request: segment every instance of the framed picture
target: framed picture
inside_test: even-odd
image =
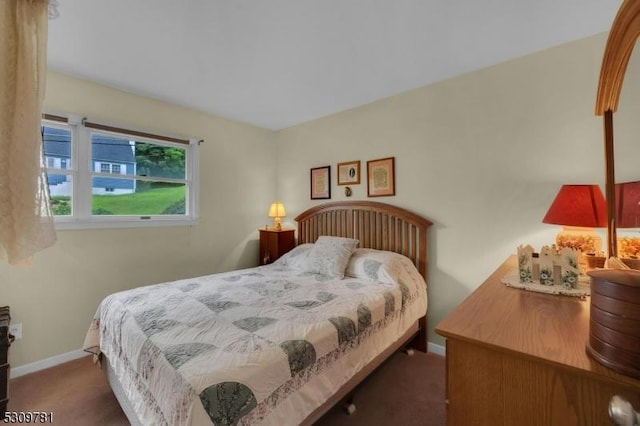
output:
[[[360,184],[360,161],[352,161],[348,162],[337,163],[338,186],[339,185]]]
[[[310,191],[311,199],[331,199],[331,193],[330,166],[323,166],[325,167],[312,168],[310,171]]]
[[[367,161],[367,189],[369,197],[388,196],[395,195],[395,179],[394,164],[395,156],[386,158]]]

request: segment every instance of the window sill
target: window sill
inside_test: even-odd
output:
[[[115,218],[111,220],[73,220],[55,219],[55,228],[57,231],[64,230],[96,229],[138,228],[158,227],[179,226],[194,226],[199,222],[197,218],[162,218],[142,219],[138,217],[132,218]]]

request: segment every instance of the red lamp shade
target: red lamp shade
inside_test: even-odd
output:
[[[598,185],[563,185],[557,195],[543,219],[543,223],[580,227],[588,227],[590,228],[607,226],[607,211],[605,199]]]
[[[628,182],[615,185],[616,213],[616,226],[619,228],[636,228],[640,227],[640,182]]]

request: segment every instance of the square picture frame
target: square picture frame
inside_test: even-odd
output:
[[[361,162],[359,160],[355,161],[351,161],[339,163],[337,165],[337,185],[351,185],[360,184],[360,166]]]
[[[395,195],[395,156],[367,161],[367,193],[368,197],[392,196]]]
[[[310,168],[310,199],[331,199],[331,189],[330,166],[322,166],[324,167]]]

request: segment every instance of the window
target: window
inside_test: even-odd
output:
[[[48,181],[52,202],[52,206],[58,228],[106,227],[191,224],[197,219],[197,186],[195,181],[197,161],[197,143],[192,141],[122,129],[95,123],[71,124],[63,120],[51,120],[44,118],[42,130]]]
[[[73,133],[71,127],[65,124],[54,122],[43,123],[42,131],[44,154],[46,159],[47,175],[52,207],[53,212],[55,216],[67,217],[72,215],[72,206],[73,188],[72,184],[74,175],[73,171],[67,170],[66,164],[71,158]],[[55,167],[57,162],[60,167]]]

